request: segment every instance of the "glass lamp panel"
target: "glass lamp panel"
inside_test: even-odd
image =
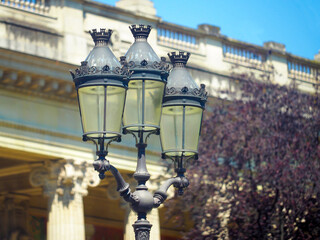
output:
[[[187,149],[193,151],[198,151],[198,145],[201,126],[202,117],[203,109],[198,107],[185,106],[185,149]]]
[[[138,124],[142,122],[141,118],[142,116],[142,98],[143,100],[142,93],[142,81],[138,80],[133,80],[129,82],[128,87],[125,106],[123,118],[123,125],[125,126]],[[139,128],[137,127],[131,127],[127,129],[137,130]]]
[[[165,83],[164,82],[156,81],[150,81],[150,80],[145,82],[145,107],[144,112],[145,120],[145,124],[159,126],[160,124],[161,113],[162,105],[164,90]]]
[[[103,122],[104,110],[104,102],[105,90],[104,86],[90,86],[88,87],[83,87],[78,89],[79,101],[81,112],[82,122],[84,134],[91,132],[103,132],[103,126],[104,120]],[[92,137],[101,137],[103,134],[94,133],[89,135]]]
[[[148,125],[159,126],[161,114],[161,108],[164,90],[164,83],[159,81],[145,80],[131,80],[128,87],[125,107],[123,121],[124,126],[130,130],[135,131],[141,130],[148,131],[155,129],[157,127],[147,126],[142,129],[142,125]]]
[[[109,86],[107,87],[106,88],[106,112],[105,131],[109,132],[113,132],[120,133],[121,127],[122,116],[123,112],[125,97],[125,89],[120,87]],[[116,134],[108,133],[107,132],[106,137],[111,137],[116,136]]]
[[[181,155],[183,134],[182,128],[183,124],[183,106],[170,106],[166,107],[163,107],[162,111],[161,124],[161,128],[160,135],[161,139],[162,151],[164,152],[171,151],[166,154],[172,156],[179,156]]]
[[[84,134],[88,134],[89,137],[97,138],[100,137],[108,137],[106,138],[116,137],[120,133],[121,125],[121,120],[123,111],[125,96],[125,89],[120,87],[108,86],[91,86],[87,87],[83,87],[78,90],[82,121]]]
[[[198,144],[201,124],[202,116],[202,109],[198,107],[185,106],[167,106],[162,109],[161,125],[160,138],[161,136],[162,151],[165,152],[169,156],[182,156],[182,154],[185,156],[190,156],[195,154],[193,153],[198,151]]]

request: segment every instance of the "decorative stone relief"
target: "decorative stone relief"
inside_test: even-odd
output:
[[[48,169],[44,167],[40,167],[35,169],[30,173],[29,180],[32,186],[35,187],[39,187],[44,185],[47,177],[48,177]]]

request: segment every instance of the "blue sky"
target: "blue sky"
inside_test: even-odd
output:
[[[206,23],[220,27],[222,34],[235,39],[248,42],[262,46],[264,41],[274,41],[285,44],[287,52],[306,58],[313,59],[315,54],[320,50],[320,0],[169,0],[153,0],[158,16],[165,21],[193,28],[197,28],[199,24]],[[114,6],[117,0],[98,0],[101,2]]]

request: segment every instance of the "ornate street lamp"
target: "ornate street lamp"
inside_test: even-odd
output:
[[[174,66],[163,103],[163,97],[170,67],[163,58],[159,58],[148,43],[147,39],[152,27],[141,25],[132,25],[130,29],[135,39],[125,56],[120,58],[120,64],[107,46],[112,30],[107,32],[102,28],[99,33],[95,30],[90,32],[96,45],[87,58],[76,71],[72,74],[76,87],[83,130],[83,141],[91,140],[96,144],[98,159],[93,163],[94,167],[99,173],[100,179],[104,178],[105,171],[111,171],[117,182],[117,189],[122,197],[131,204],[131,208],[138,214],[138,220],[133,224],[136,240],[149,240],[151,225],[146,218],[147,213],[153,209],[158,207],[166,200],[168,188],[173,184],[182,194],[182,189],[188,186],[189,182],[184,175],[185,169],[182,161],[197,156],[197,148],[204,105],[206,97],[203,86],[199,90],[194,82],[184,67],[190,54],[169,55]],[[147,138],[152,134],[160,134],[160,122],[162,106],[163,110],[161,125],[165,132],[161,131],[161,136],[163,152],[163,157],[173,159],[176,163],[177,177],[168,179],[153,196],[148,190],[145,182],[149,180],[150,175],[147,170],[145,155],[145,149],[147,145]],[[120,129],[123,122],[123,133],[135,136],[138,153],[137,167],[134,176],[138,183],[135,192],[131,193],[129,186],[124,180],[118,170],[106,160],[108,144],[113,141],[121,141]],[[181,95],[172,93],[174,87],[177,92],[182,91]]]
[[[162,107],[161,132],[162,158],[168,158],[174,160],[175,170],[179,176],[183,177],[186,170],[185,165],[186,161],[198,158],[198,145],[203,112],[207,98],[207,94],[205,91],[205,85],[201,84],[200,89],[197,85],[186,68],[186,65],[190,55],[190,53],[182,52],[173,52],[168,55],[173,65],[173,68],[168,79],[168,81]],[[179,193],[183,194],[183,188],[179,188]]]
[[[136,238],[139,239],[144,235],[149,235],[150,230],[152,225],[146,219],[146,213],[154,208],[154,200],[152,195],[148,190],[145,184],[149,180],[150,175],[147,169],[145,155],[145,150],[147,146],[147,138],[152,134],[159,134],[161,113],[161,108],[164,91],[168,75],[169,65],[165,63],[165,58],[160,59],[149,44],[147,39],[151,30],[151,26],[139,25],[131,25],[130,29],[135,39],[135,41],[125,55],[128,65],[129,70],[132,74],[129,80],[128,89],[123,119],[123,134],[132,133],[136,140],[136,146],[138,150],[138,156],[136,172],[133,175],[138,184],[134,193],[136,197],[141,203],[132,205],[133,210],[138,213],[138,219],[133,226],[136,233]]]
[[[76,69],[74,74],[71,72],[75,85],[77,93],[83,133],[83,141],[90,140],[94,142],[97,148],[97,154],[100,158],[94,163],[100,172],[100,178],[104,178],[104,172],[108,169],[108,165],[104,158],[107,154],[107,149],[104,144],[108,145],[112,141],[121,141],[121,123],[125,101],[127,86],[127,78],[128,72],[125,67],[121,67],[120,63],[109,48],[108,43],[113,30],[100,29],[100,33],[95,29],[89,32],[93,39],[95,46],[89,54],[85,61],[81,62],[80,68]]]
[[[168,66],[165,62],[165,57],[162,62],[147,41],[151,28],[150,26],[138,25],[140,26],[132,25],[130,29],[135,39],[135,41],[125,55],[129,70],[132,74],[129,80],[126,103],[123,117],[124,133],[133,132],[139,132],[143,133],[148,132],[157,132],[159,129],[161,113],[161,107],[165,85],[167,80],[168,72]]]

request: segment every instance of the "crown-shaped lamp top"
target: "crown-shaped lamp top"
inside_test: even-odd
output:
[[[98,31],[95,29],[94,28],[91,32],[90,30],[89,32],[92,38],[95,43],[96,46],[103,46],[107,45],[109,41],[112,34],[112,30],[108,29],[108,31],[107,32],[105,28],[100,28],[100,31]]]
[[[170,52],[172,53],[168,53],[168,55],[174,67],[173,68],[168,78],[167,84],[167,88],[169,88],[173,87],[177,89],[181,89],[185,87],[189,89],[198,89],[198,86],[190,74],[185,67],[190,56],[190,53],[186,52]]]
[[[160,59],[147,41],[147,39],[151,30],[151,26],[147,26],[143,25],[139,24],[141,25],[135,25],[129,26],[130,29],[135,39],[134,43],[132,44],[125,55],[127,58],[128,62],[132,61],[139,64],[144,60],[150,63],[156,62],[160,62]]]
[[[129,26],[130,29],[135,39],[140,38],[147,39],[149,35],[151,30],[151,26],[149,25],[145,26],[147,25],[139,24],[141,25],[133,25]]]
[[[87,57],[85,61],[87,62],[87,66],[90,67],[95,67],[99,69],[101,69],[107,65],[109,69],[114,69],[118,67],[120,68],[121,66],[119,62],[112,52],[108,46],[108,43],[112,33],[112,30],[106,30],[105,28],[101,28],[99,32],[95,29],[89,32],[92,37],[94,42],[95,42],[95,46],[91,51]]]
[[[188,52],[170,52],[172,53],[168,53],[168,55],[172,64],[174,65],[172,66],[186,66],[188,60],[190,56],[190,53]]]

